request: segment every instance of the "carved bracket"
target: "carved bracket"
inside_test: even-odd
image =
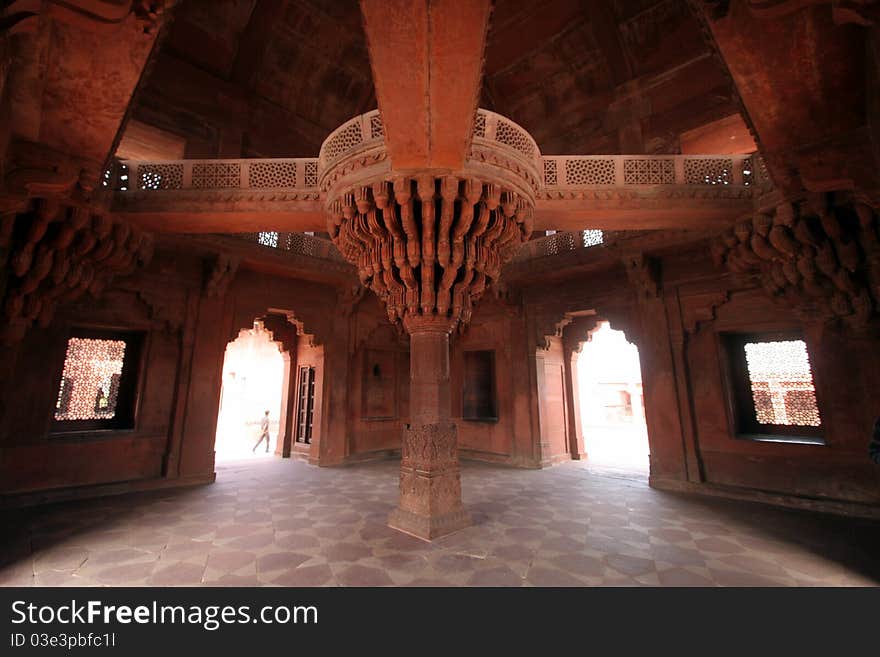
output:
[[[710,322],[716,319],[716,309],[731,299],[728,291],[717,291],[687,297],[682,303],[682,320],[685,333],[693,334],[699,332],[701,325],[706,322]]]
[[[757,214],[750,220],[742,221],[709,244],[714,261],[741,278],[757,280],[773,300],[791,308],[806,321],[842,321],[850,326],[861,327],[876,319],[880,287],[880,226],[873,208],[844,195],[815,194],[804,200],[782,203],[770,212]]]
[[[97,298],[115,277],[130,275],[150,262],[154,247],[152,236],[129,224],[83,206],[65,203],[56,198],[46,198],[32,203],[30,211],[16,215],[9,212],[3,216],[2,233],[6,287],[0,293],[3,297],[0,318],[0,340],[9,343],[18,341],[35,322],[44,328],[50,324],[58,304],[74,301],[87,291]]]
[[[240,258],[221,253],[217,255],[215,259],[208,264],[204,288],[206,296],[210,298],[221,298],[225,296],[231,283],[234,278],[240,263]]]
[[[655,259],[644,255],[643,252],[623,254],[622,260],[630,283],[635,287],[640,298],[649,299],[660,296],[660,263]]]

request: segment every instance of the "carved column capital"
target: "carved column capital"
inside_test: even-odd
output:
[[[454,331],[458,322],[453,318],[436,315],[406,315],[403,319],[403,327],[410,335],[418,333],[433,333],[449,335]]]

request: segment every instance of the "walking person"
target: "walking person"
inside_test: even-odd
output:
[[[253,448],[252,452],[255,452],[264,439],[266,442],[266,453],[268,453],[270,444],[269,431],[270,422],[269,417],[270,411],[266,409],[264,416],[261,421],[261,434],[259,439]]]

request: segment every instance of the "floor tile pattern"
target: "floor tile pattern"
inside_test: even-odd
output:
[[[430,544],[389,529],[384,523],[397,498],[397,463],[387,462],[324,469],[289,460],[267,459],[219,466],[216,484],[185,490],[170,490],[67,503],[4,513],[0,555],[0,585],[69,586],[141,585],[162,586],[690,586],[876,586],[880,581],[880,524],[731,501],[673,494],[649,489],[644,478],[597,470],[573,461],[541,472],[470,463],[463,464],[463,495],[476,525]]]

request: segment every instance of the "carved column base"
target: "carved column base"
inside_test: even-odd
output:
[[[464,528],[472,524],[470,516],[462,507],[460,477],[457,452],[457,431],[454,424],[425,424],[404,428],[403,435],[401,469],[399,487],[400,495],[399,507],[389,515],[389,527],[428,541]]]

